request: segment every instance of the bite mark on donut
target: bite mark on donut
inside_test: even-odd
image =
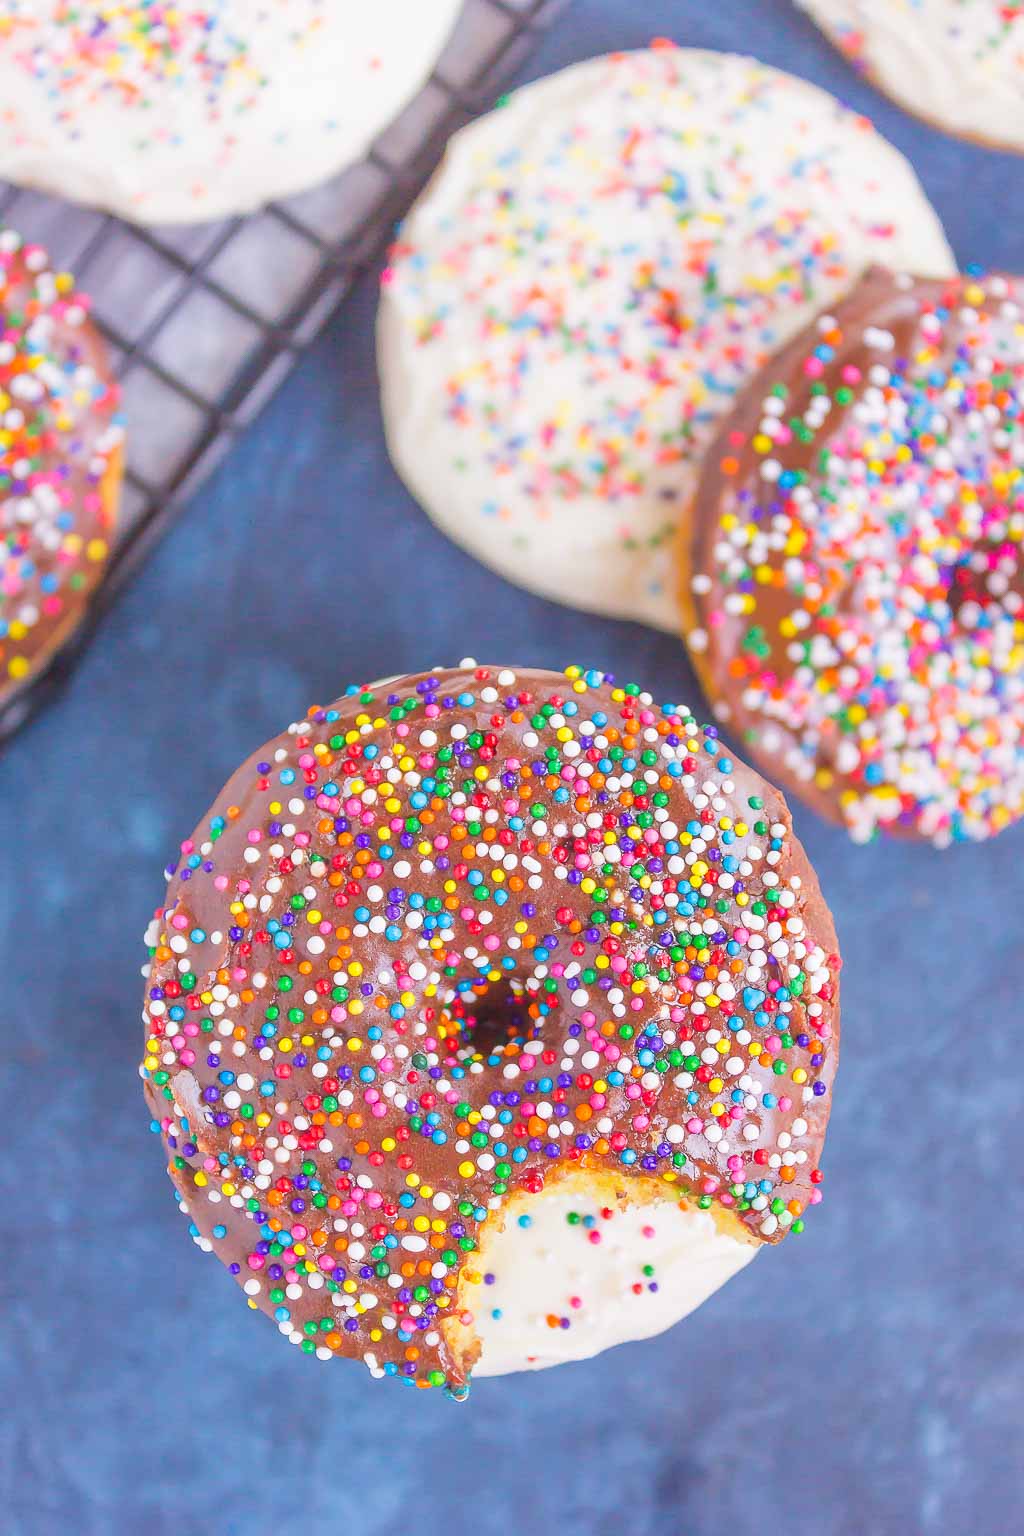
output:
[[[151,926],[143,1084],[175,1187],[200,1247],[217,1253],[249,1297],[307,1355],[360,1357],[374,1374],[462,1393],[477,1350],[463,1288],[484,1244],[519,1201],[539,1200],[568,1177],[608,1191],[610,1207],[655,1197],[677,1214],[681,1200],[741,1247],[777,1243],[821,1197],[819,1163],[838,1051],[838,955],[832,922],[781,796],[741,764],[683,704],[658,705],[639,687],[572,666],[564,675],[470,664],[357,689],[294,725],[240,768],[168,871],[169,891]]]

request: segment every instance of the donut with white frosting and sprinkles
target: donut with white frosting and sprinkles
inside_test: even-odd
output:
[[[967,275],[946,281],[903,277],[878,269],[769,363],[738,404],[708,457],[682,580],[690,650],[717,714],[764,769],[864,842],[884,831],[945,844],[985,839],[1020,818],[1024,804],[1024,286],[1019,278]]]
[[[839,961],[833,923],[781,795],[743,765],[683,706],[575,666],[560,674],[470,663],[348,690],[334,705],[313,709],[236,772],[167,872],[170,886],[150,928],[142,1079],[154,1129],[195,1242],[221,1259],[256,1308],[308,1356],[361,1359],[372,1373],[464,1396],[470,1376],[549,1366],[659,1331],[683,1316],[763,1249],[798,1231],[821,1196],[820,1158],[839,1053]]]
[[[796,0],[857,69],[911,113],[945,131],[989,146],[1024,153],[1024,4],[1019,0]]]
[[[485,563],[530,590],[585,609],[679,629],[676,548],[690,513],[700,460],[733,398],[772,352],[848,289],[873,261],[943,276],[956,270],[940,225],[909,165],[866,121],[814,86],[746,58],[663,45],[588,61],[515,92],[505,106],[455,135],[441,168],[400,229],[384,278],[377,331],[383,410],[390,454],[404,481],[439,528]]]
[[[456,21],[462,0],[382,0],[370,5],[341,0],[211,0],[182,6],[163,0],[0,0],[0,177],[102,208],[139,223],[188,223],[244,213],[323,182],[363,156],[370,144],[425,83]]]

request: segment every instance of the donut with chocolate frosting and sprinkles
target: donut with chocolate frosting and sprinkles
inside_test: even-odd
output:
[[[117,415],[119,397],[104,342],[89,318],[90,302],[67,273],[54,272],[45,251],[9,230],[0,230],[0,704],[36,675],[81,619],[108,562],[116,520],[122,473],[123,435]]]
[[[947,281],[900,277],[878,269],[769,363],[738,404],[709,455],[699,494],[682,598],[690,610],[689,648],[717,711],[759,763],[861,842],[884,830],[946,844],[994,835],[1024,813],[1024,283],[1012,277],[966,275]]]
[[[308,1355],[362,1359],[372,1374],[465,1395],[469,1375],[553,1364],[667,1327],[760,1250],[803,1228],[805,1211],[820,1199],[820,1159],[839,1047],[838,953],[832,920],[781,795],[739,762],[687,708],[575,665],[562,674],[468,663],[351,689],[262,748],[236,773],[167,872],[170,886],[148,934],[143,1088],[192,1237],[232,1272],[250,1302]]]
[[[458,17],[462,0],[379,0],[371,5],[342,0],[201,0],[185,4],[148,0],[0,0],[0,177],[145,223],[186,223],[241,214],[314,186],[356,161],[424,85]]]

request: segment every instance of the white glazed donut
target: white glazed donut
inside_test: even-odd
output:
[[[456,134],[441,169],[406,221],[385,275],[377,338],[389,450],[400,473],[432,518],[457,542],[520,585],[581,608],[678,627],[674,543],[693,495],[699,459],[724,411],[767,356],[852,285],[873,260],[931,275],[954,270],[942,230],[907,162],[866,123],[819,89],[747,58],[664,46],[589,61],[514,93],[507,105]]]
[[[451,29],[462,0],[384,0],[367,6],[354,0],[205,0],[200,4],[176,5],[164,0],[111,4],[101,0],[0,0],[0,177],[94,205],[139,222],[189,222],[245,212],[323,181],[356,159],[423,84]]]
[[[1024,152],[1024,5],[1003,0],[797,0],[831,39],[873,82],[911,112],[946,131],[993,146]]]

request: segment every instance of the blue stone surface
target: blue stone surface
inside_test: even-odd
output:
[[[697,694],[681,644],[641,627],[584,617],[518,592],[444,541],[397,482],[382,446],[372,348],[374,284],[367,280],[112,612],[68,692],[0,759],[3,1266],[0,1272],[0,1528],[12,1535],[266,1536],[283,1530],[380,1536],[578,1531],[594,1536],[715,1536],[723,1531],[824,1536],[953,1536],[1019,1529],[1024,1440],[1021,1164],[1024,829],[951,853],[885,843],[862,851],[797,807],[796,819],[835,911],[844,952],[844,1055],[826,1160],[827,1194],[803,1236],[766,1253],[669,1335],[550,1373],[479,1383],[465,1406],[370,1379],[357,1365],[318,1364],[289,1349],[214,1260],[197,1254],[175,1207],[137,1085],[143,928],[162,894],[161,868],[241,758],[313,702],[333,699],[345,683],[464,657],[556,666],[575,660],[639,680],[665,698]],[[578,0],[529,65],[529,76],[661,33],[686,43],[745,50],[821,83],[868,113],[914,161],[962,260],[1024,270],[1024,162],[960,143],[920,126],[859,81],[786,0]]]

